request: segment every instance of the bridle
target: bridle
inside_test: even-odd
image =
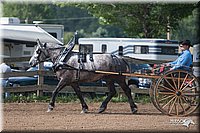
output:
[[[45,48],[47,47],[40,48],[40,46],[36,52],[37,53],[37,57],[36,57],[39,62],[39,57],[40,57],[42,53],[47,61],[48,60],[50,59],[49,54],[48,55],[49,50],[54,50],[59,49],[63,48],[61,49],[65,48],[65,46],[60,46],[62,47],[50,48]],[[60,55],[60,53],[63,51],[61,50],[59,54]],[[55,58],[57,59],[59,56],[57,57]]]

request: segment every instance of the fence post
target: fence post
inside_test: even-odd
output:
[[[43,90],[41,90],[42,86],[44,82],[44,77],[45,76],[41,75],[41,70],[44,70],[44,63],[39,63],[38,66],[39,73],[38,76],[38,84],[39,90],[37,90],[37,96],[43,96]]]

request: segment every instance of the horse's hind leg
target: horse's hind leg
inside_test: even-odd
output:
[[[115,79],[117,80],[116,81],[121,87],[128,98],[129,103],[131,108],[131,110],[133,114],[137,112],[137,107],[132,98],[131,94],[131,90],[128,86],[125,81],[125,77],[121,77],[120,79],[119,77]]]
[[[74,83],[71,85],[78,97],[80,101],[82,106],[82,110],[81,113],[87,113],[88,109],[88,107],[84,99],[80,90],[80,88],[78,84],[79,83]]]
[[[108,103],[111,99],[116,93],[115,86],[114,85],[114,81],[110,79],[109,79],[105,82],[107,82],[107,84],[109,91],[107,98],[103,101],[100,107],[98,112],[101,113],[106,110],[107,106]]]

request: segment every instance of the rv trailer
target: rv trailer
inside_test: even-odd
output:
[[[178,41],[174,40],[158,39],[151,39],[125,38],[79,38],[79,47],[85,47],[87,49],[91,49],[88,51],[93,51],[93,53],[107,53],[116,55],[120,55],[127,56],[133,58],[147,60],[166,61],[171,61],[175,60],[178,56],[178,45],[179,45]]]

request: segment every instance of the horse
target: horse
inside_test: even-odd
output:
[[[116,93],[114,82],[118,83],[119,85],[123,90],[125,94],[128,98],[128,101],[130,105],[131,110],[133,114],[137,112],[137,107],[132,98],[131,94],[131,90],[125,81],[126,77],[122,75],[116,75],[101,73],[96,73],[94,70],[114,72],[120,69],[121,72],[128,72],[129,70],[127,63],[123,59],[119,58],[116,59],[118,63],[113,63],[116,62],[116,61],[111,54],[94,53],[93,56],[93,60],[90,60],[90,58],[88,54],[86,57],[87,61],[83,63],[78,62],[79,58],[79,53],[77,52],[71,51],[67,57],[64,61],[66,66],[69,66],[67,67],[60,67],[54,71],[59,81],[55,89],[52,93],[52,96],[48,105],[48,109],[47,112],[49,112],[53,110],[55,106],[55,101],[56,97],[60,90],[61,90],[66,86],[71,86],[74,90],[80,101],[82,108],[81,114],[82,113],[87,113],[88,111],[88,106],[85,101],[82,95],[79,85],[79,83],[88,82],[94,82],[100,79],[104,79],[106,82],[107,86],[109,90],[108,94],[106,98],[102,103],[98,110],[98,113],[101,113],[105,111],[109,102]],[[31,58],[30,59],[29,63],[31,66],[35,66],[40,63],[49,60],[54,64],[57,60],[59,58],[60,54],[64,48],[64,46],[59,44],[51,43],[41,43],[38,39],[37,44],[35,50]],[[81,69],[80,68],[80,64],[82,64]],[[120,67],[119,65],[120,62]]]

